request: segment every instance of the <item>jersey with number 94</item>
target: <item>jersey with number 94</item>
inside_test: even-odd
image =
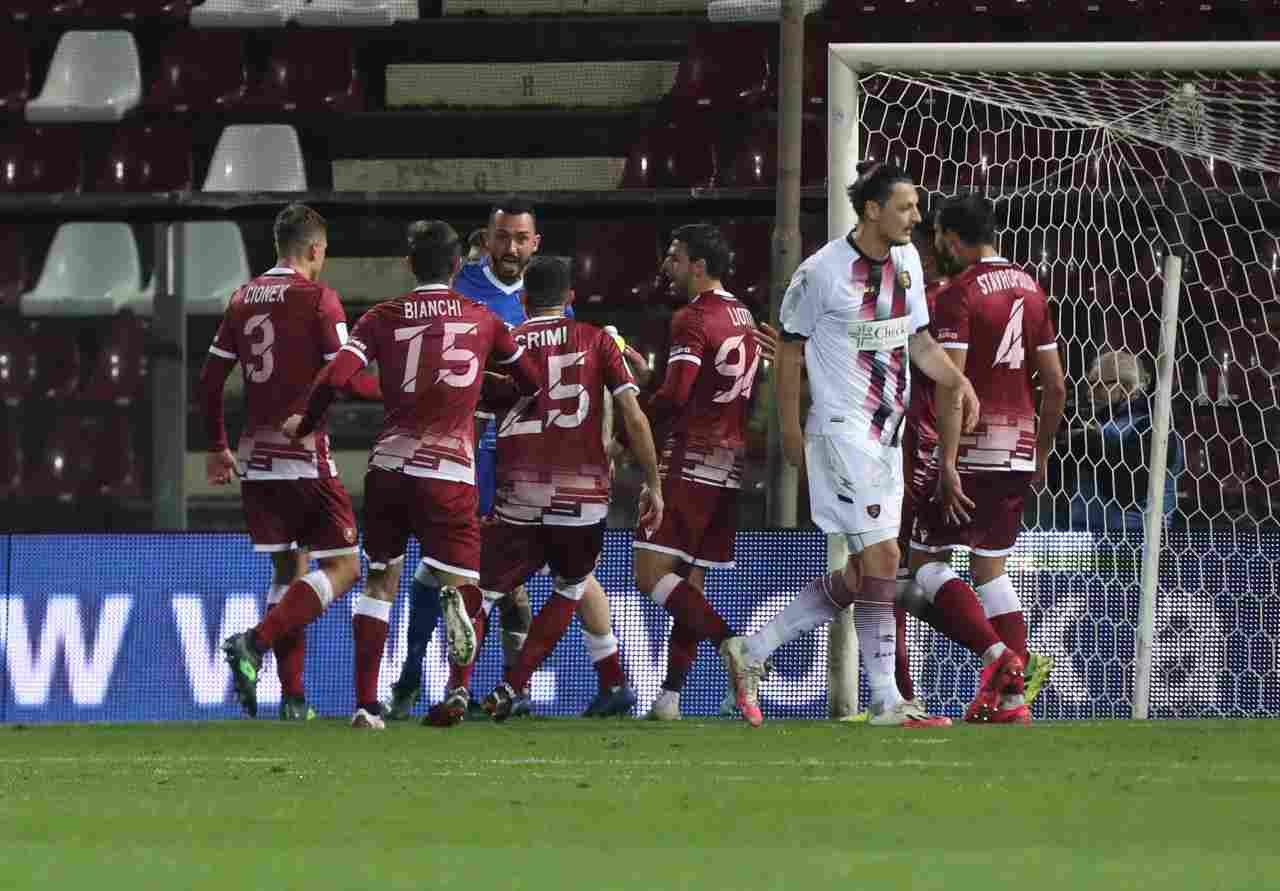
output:
[[[483,306],[442,285],[423,285],[406,294],[374,306],[360,318],[343,350],[366,364],[377,361],[385,412],[383,429],[372,449],[369,465],[410,475],[475,484],[474,415],[490,353],[498,364],[516,363],[522,352],[501,319]]]
[[[1037,412],[1031,378],[1036,368],[1035,351],[1057,349],[1055,330],[1043,291],[1033,277],[999,256],[978,261],[952,280],[950,286],[938,295],[933,323],[934,336],[944,348],[967,350],[965,370],[981,402],[980,419],[973,433],[961,437],[957,463],[968,470],[1035,471]]]
[[[603,399],[638,389],[613,338],[595,326],[557,315],[533,317],[515,328],[512,334],[538,372],[539,389],[535,394],[492,406],[497,416],[497,489],[493,513],[501,520],[514,524],[589,525],[605,521],[609,497],[609,469],[603,443]]]
[[[249,479],[325,478],[337,475],[328,453],[327,436],[322,428],[300,441],[290,441],[278,429],[286,418],[305,409],[310,386],[318,371],[336,355],[347,338],[347,319],[337,292],[286,267],[276,267],[244,284],[233,294],[209,351],[212,355],[241,362],[245,386],[246,421],[239,445],[241,472]]]
[[[662,451],[663,476],[678,472],[684,479],[727,488],[740,488],[745,460],[745,439],[749,402],[760,360],[759,349],[753,335],[756,325],[750,310],[729,293],[720,290],[702,292],[674,315],[667,372],[670,376],[680,363],[691,363],[699,369],[688,400],[671,427]]]

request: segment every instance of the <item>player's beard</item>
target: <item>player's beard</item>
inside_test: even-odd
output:
[[[964,271],[964,267],[959,262],[944,246],[942,250],[935,250],[935,262],[940,277],[952,277]]]
[[[499,279],[509,283],[517,281],[521,278],[526,264],[516,255],[508,255],[497,259],[494,265],[494,271]]]

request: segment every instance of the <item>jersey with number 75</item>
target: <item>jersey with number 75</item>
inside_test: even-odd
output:
[[[362,365],[377,361],[385,409],[384,425],[371,454],[370,465],[411,475],[474,483],[474,415],[490,355],[499,366],[517,363],[523,352],[502,320],[486,307],[442,285],[423,285],[404,295],[375,305],[359,319],[337,362],[345,362],[351,356]],[[532,370],[522,376],[532,379]]]
[[[965,371],[981,401],[981,414],[975,431],[961,437],[958,461],[962,467],[973,470],[1035,471],[1037,418],[1032,378],[1037,366],[1033,355],[1039,350],[1057,349],[1055,328],[1048,312],[1046,296],[1034,278],[1002,257],[989,257],[976,262],[951,280],[951,285],[937,296],[932,326],[935,338],[946,349],[966,350]]]

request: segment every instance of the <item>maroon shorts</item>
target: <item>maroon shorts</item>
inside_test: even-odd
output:
[[[264,552],[281,552],[300,547],[309,549],[314,557],[321,558],[357,552],[356,522],[350,498],[338,478],[286,480],[245,480],[241,486],[244,513],[254,550]]]
[[[602,523],[579,526],[545,525],[518,525],[491,519],[481,525],[482,561],[480,588],[505,594],[513,591],[544,566],[549,566],[552,575],[568,582],[579,582],[594,571],[603,545],[604,527]]]
[[[456,575],[478,580],[480,563],[480,532],[478,515],[478,489],[467,483],[415,476],[371,467],[365,476],[364,549],[371,568],[379,569],[404,560],[409,535],[417,536],[423,559],[431,566]]]
[[[650,537],[640,530],[636,530],[633,547],[652,550],[678,557],[687,563],[708,568],[734,566],[734,542],[737,524],[738,489],[719,487],[687,480],[671,474],[663,480],[664,513],[661,527]]]
[[[970,512],[970,521],[962,525],[946,524],[940,505],[931,499],[937,477],[937,465],[931,461],[925,468],[915,465],[914,476],[923,480],[913,492],[915,519],[911,540],[912,549],[934,552],[963,547],[980,556],[1005,556],[1012,551],[1021,527],[1024,504],[1033,474],[1029,472],[982,471],[971,473],[961,472],[963,491],[976,505]]]

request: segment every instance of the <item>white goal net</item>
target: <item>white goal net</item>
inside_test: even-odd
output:
[[[1098,45],[1072,70],[1034,71],[1068,63],[1050,46],[1002,71],[1000,46],[951,70],[914,70],[900,47],[893,62],[886,47],[833,47],[855,74],[856,155],[832,145],[832,201],[848,180],[848,165],[863,158],[892,159],[909,171],[931,198],[975,190],[995,200],[1002,221],[1001,254],[1035,272],[1051,299],[1071,394],[1046,493],[1029,503],[1021,544],[1009,567],[1028,614],[1031,648],[1058,660],[1052,684],[1034,708],[1039,717],[1128,717],[1135,709],[1136,645],[1153,418],[1157,400],[1164,257],[1172,252],[1183,259],[1171,382],[1167,469],[1156,480],[1166,499],[1155,591],[1149,697],[1151,717],[1280,715],[1280,586],[1278,582],[1280,498],[1280,286],[1280,85],[1264,63],[1280,64],[1280,45],[1251,44],[1248,62],[1235,47],[1200,44],[1197,70],[1150,70],[1188,67],[1183,44],[1142,57],[1164,61],[1123,70],[1096,70],[1116,57]],[[912,661],[916,683],[933,707],[956,715],[972,695],[976,673],[971,656],[911,620]],[[852,103],[833,90],[831,120]]]

